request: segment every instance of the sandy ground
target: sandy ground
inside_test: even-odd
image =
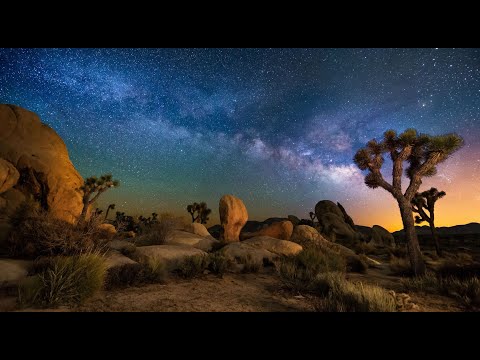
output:
[[[17,309],[14,294],[0,297],[0,311],[51,311],[62,312],[67,311],[92,312],[298,312],[313,311],[310,295],[302,295],[289,292],[284,289],[277,275],[271,271],[257,274],[226,274],[221,278],[211,274],[188,280],[171,277],[166,284],[154,284],[137,287],[131,287],[101,292],[84,304],[75,308],[62,307],[55,309]],[[460,304],[453,299],[443,296],[409,292],[413,302],[417,304],[422,312],[453,312],[466,311]],[[399,277],[389,275],[390,270],[386,264],[377,268],[370,268],[366,274],[350,273],[346,276],[352,281],[359,281],[380,286],[398,292],[402,291]]]

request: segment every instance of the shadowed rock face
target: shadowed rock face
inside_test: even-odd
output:
[[[227,243],[240,241],[239,240],[240,231],[248,220],[248,215],[247,210],[242,200],[232,195],[225,195],[220,199],[219,206],[220,220],[224,230],[220,240]]]
[[[318,202],[315,207],[315,213],[318,220],[321,233],[328,237],[333,241],[345,244],[352,244],[360,239],[360,235],[352,225],[353,221],[342,206],[341,208],[331,201],[327,200],[323,200]]]
[[[253,237],[260,236],[267,236],[278,239],[285,240],[289,240],[292,234],[293,230],[293,224],[288,220],[282,220],[280,221],[273,222],[269,224],[267,223],[261,223],[262,225],[257,231],[251,232],[244,232],[245,226],[242,231],[240,236],[242,241]]]
[[[82,201],[80,187],[83,183],[83,179],[74,167],[69,158],[67,149],[63,141],[54,130],[42,123],[36,114],[17,106],[0,104],[0,158],[12,164],[19,173],[19,177],[13,189],[19,191],[25,195],[34,199],[40,203],[43,208],[49,210],[53,216],[71,223],[76,220],[82,210]],[[10,206],[7,202],[6,206],[8,211]],[[0,196],[5,198],[5,193]]]

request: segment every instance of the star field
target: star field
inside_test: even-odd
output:
[[[227,192],[243,198],[252,220],[291,214],[306,218],[318,200],[327,199],[341,202],[357,223],[367,225],[379,224],[391,230],[402,227],[398,209],[391,195],[380,189],[368,189],[363,183],[363,175],[351,160],[356,150],[372,138],[379,137],[389,128],[402,131],[410,127],[431,134],[457,132],[465,138],[466,146],[440,166],[438,175],[424,181],[421,190],[434,185],[448,194],[438,205],[438,226],[479,221],[480,195],[480,49],[426,49],[0,49],[0,102],[16,104],[35,112],[64,139],[73,163],[83,177],[109,172],[121,181],[121,187],[105,193],[99,204],[103,208],[113,201],[119,210],[134,214],[148,214],[154,211],[186,215],[185,206],[194,201],[205,201],[213,210],[211,224],[218,222],[218,199]],[[390,171],[388,160],[384,166],[386,179]]]

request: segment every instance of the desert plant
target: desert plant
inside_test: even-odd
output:
[[[332,271],[342,272],[346,272],[346,259],[339,254],[333,251],[326,249],[322,249],[315,247],[311,247],[303,250],[295,256],[283,257],[277,265],[277,270],[284,285],[293,290],[300,291],[310,291],[314,289],[316,285],[317,279],[320,274]]]
[[[50,265],[43,271],[19,286],[19,301],[24,304],[46,306],[55,306],[63,304],[78,304],[82,302],[92,295],[103,286],[107,268],[103,256],[97,253],[90,253],[68,257],[58,256],[53,259]]]
[[[411,264],[406,258],[402,258],[392,255],[390,258],[389,266],[392,274],[394,275],[403,276],[410,276],[412,275],[412,271]]]
[[[115,204],[109,204],[107,208],[104,220],[107,220],[108,216],[110,210],[114,210],[115,208]]]
[[[407,278],[401,280],[402,285],[408,290],[422,291],[423,292],[443,295],[452,297],[462,301],[465,305],[480,306],[480,281],[477,276],[464,279],[458,278],[453,276],[443,277],[431,272],[427,272],[424,276],[416,278]]]
[[[102,231],[99,227],[101,220],[97,217],[92,217],[86,222],[76,225],[71,224],[56,218],[46,211],[38,208],[28,210],[28,215],[24,209],[17,210],[24,215],[19,216],[18,212],[14,214],[11,222],[13,230],[7,238],[10,255],[15,256],[32,257],[58,255],[73,255],[95,251],[104,251],[106,247],[106,241],[102,235]]]
[[[84,222],[89,208],[92,203],[94,203],[98,199],[100,195],[109,189],[114,188],[119,186],[119,180],[113,180],[112,174],[105,174],[98,178],[94,176],[85,179],[82,187],[79,189],[83,191],[83,198],[82,196],[83,206],[82,211],[79,219],[79,223]]]
[[[413,212],[420,214],[415,217],[415,223],[420,224],[423,222],[428,222],[431,231],[435,246],[436,251],[438,256],[442,257],[442,252],[439,243],[438,235],[434,224],[435,216],[435,204],[437,200],[445,196],[447,194],[443,191],[439,191],[433,187],[426,191],[420,193],[416,193],[412,200],[411,200]],[[425,212],[428,211],[428,214]]]
[[[421,184],[423,177],[435,175],[437,164],[444,161],[463,145],[463,140],[460,136],[453,134],[434,136],[419,134],[413,129],[409,129],[399,135],[393,130],[386,131],[381,142],[374,140],[369,141],[365,147],[357,151],[354,157],[354,161],[361,170],[369,170],[364,180],[367,186],[374,189],[380,187],[391,193],[397,201],[400,210],[408,248],[409,259],[415,275],[419,276],[425,273],[425,264],[422,257],[415,228],[411,203]],[[383,153],[389,153],[393,164],[393,170],[392,174],[393,180],[391,184],[386,181],[380,171],[384,162]],[[410,163],[405,172],[410,181],[406,191],[402,191],[402,176],[404,172],[404,162]]]
[[[144,263],[144,277],[147,282],[151,282],[158,283],[156,282],[164,283],[168,276],[167,268],[163,259],[155,257],[148,259],[146,263]]]
[[[254,258],[249,252],[246,256],[239,258],[239,262],[244,265],[243,266],[242,271],[244,273],[255,273],[259,272],[263,265],[263,260],[261,260]]]
[[[192,219],[192,223],[194,222],[198,222],[204,224],[206,224],[209,219],[209,214],[211,213],[211,209],[208,208],[206,203],[202,202],[198,203],[194,202],[193,204],[187,206],[187,210],[190,214]]]
[[[174,220],[170,218],[166,217],[161,217],[160,219],[148,226],[143,227],[141,236],[135,237],[135,244],[140,246],[157,245],[162,245],[166,243],[174,236],[175,224]]]
[[[208,257],[201,255],[194,255],[186,258],[181,263],[178,269],[178,273],[181,277],[186,278],[193,278],[199,275],[203,274],[203,272],[208,266]]]
[[[320,275],[317,280],[317,293],[322,294],[314,304],[315,311],[324,312],[395,312],[397,307],[394,297],[386,290],[380,287],[361,283],[356,283],[346,280],[344,275],[339,273],[328,273]]]
[[[229,258],[222,254],[218,252],[214,252],[214,253],[209,254],[208,261],[208,269],[215,274],[222,276],[232,265],[233,261]]]
[[[145,277],[151,273],[145,269],[146,265],[135,263],[131,264],[126,264],[121,266],[117,266],[109,269],[106,276],[104,288],[108,290],[114,289],[114,288],[130,286],[141,284],[146,281]]]

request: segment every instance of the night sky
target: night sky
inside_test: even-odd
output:
[[[425,181],[420,190],[435,186],[448,195],[437,203],[437,226],[461,224],[480,220],[480,49],[431,49],[0,49],[0,102],[15,104],[34,111],[64,139],[75,167],[83,177],[110,172],[121,181],[121,187],[105,193],[99,203],[102,208],[113,202],[119,211],[147,215],[153,211],[186,215],[185,206],[194,201],[205,201],[213,210],[209,226],[218,222],[218,200],[223,194],[232,193],[244,201],[251,219],[262,220],[268,217],[294,215],[305,218],[319,200],[328,199],[341,202],[357,224],[368,225],[379,224],[390,230],[401,229],[400,213],[394,199],[383,189],[368,189],[363,183],[363,175],[352,162],[353,154],[371,138],[380,138],[387,128],[402,131],[410,127],[429,134],[456,132],[464,137],[466,146],[440,166],[438,175]],[[388,160],[384,166],[386,179],[391,171]]]

